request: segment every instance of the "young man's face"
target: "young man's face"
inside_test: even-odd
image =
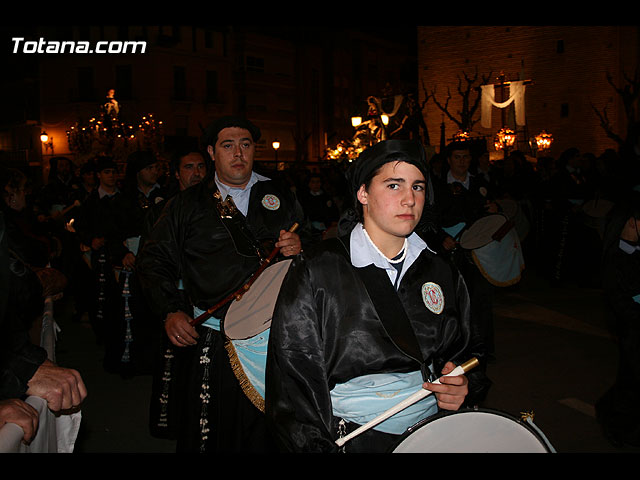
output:
[[[471,160],[471,156],[469,150],[453,150],[448,159],[450,170],[453,175],[461,176],[465,175],[468,171],[470,164]]]
[[[114,187],[116,184],[117,178],[117,174],[116,169],[112,168],[106,168],[97,173],[97,175],[101,186],[109,188]]]
[[[180,164],[178,170],[175,174],[176,178],[178,181],[180,190],[184,190],[189,187],[200,183],[206,174],[206,166],[205,159],[199,153],[193,152],[186,155],[180,159]]]
[[[425,178],[421,171],[413,165],[405,162],[390,162],[384,164],[372,181],[367,190],[363,184],[360,188],[357,195],[358,199],[363,206],[364,224],[366,230],[374,242],[378,239],[382,240],[394,237],[405,237],[413,232],[421,217],[426,197],[426,183]]]
[[[239,188],[246,186],[251,176],[255,152],[255,144],[249,131],[243,128],[237,127],[227,127],[220,131],[215,146],[209,146],[208,151],[214,161],[216,172],[220,181],[226,185]]]
[[[156,162],[142,169],[138,172],[137,177],[139,184],[145,186],[150,186],[154,185],[157,181],[159,177],[159,173]]]

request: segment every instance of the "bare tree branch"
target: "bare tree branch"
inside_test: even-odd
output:
[[[427,99],[432,97],[435,104],[445,116],[457,125],[458,129],[469,132],[478,121],[474,117],[479,107],[481,99],[480,88],[477,84],[479,75],[476,67],[473,75],[463,71],[462,76],[458,75],[457,94],[461,97],[462,103],[461,108],[454,113],[450,111],[449,103],[452,98],[451,92],[449,88],[447,90],[447,97],[443,103],[436,98],[436,87],[433,88],[430,94],[426,95],[426,88],[423,80],[423,87]],[[487,84],[491,74],[481,76],[482,79],[480,85]],[[472,94],[476,93],[475,99],[472,100]]]

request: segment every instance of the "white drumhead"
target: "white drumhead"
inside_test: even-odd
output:
[[[419,425],[396,446],[392,453],[549,453],[549,449],[533,430],[523,423],[504,414],[487,411],[470,410],[457,412],[426,421]]]
[[[460,244],[462,248],[470,250],[482,247],[493,241],[493,235],[504,225],[508,218],[500,214],[492,214],[479,219],[471,225],[471,227],[463,232],[460,239]]]
[[[276,263],[265,269],[245,294],[238,300],[233,301],[225,317],[224,324],[225,333],[231,340],[238,340],[250,338],[264,331],[270,327],[275,304],[283,281],[292,260],[288,259]]]

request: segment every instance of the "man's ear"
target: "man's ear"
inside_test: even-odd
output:
[[[215,162],[214,154],[214,150],[213,146],[209,145],[207,148],[207,152],[208,152],[212,160],[213,161]]]
[[[361,185],[357,193],[357,198],[359,202],[363,205],[367,205],[368,201],[368,195],[364,185],[365,184]]]

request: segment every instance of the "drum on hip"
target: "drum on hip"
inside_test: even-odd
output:
[[[443,412],[420,422],[408,430],[393,448],[391,453],[555,453],[554,449],[544,434],[532,423],[517,419],[504,412],[486,409],[470,409],[453,412]]]
[[[247,397],[259,410],[264,411],[266,364],[270,326],[277,298],[284,279],[291,263],[290,259],[277,262],[265,269],[240,299],[233,301],[228,310],[223,323],[224,333],[227,339],[226,347],[234,373]]]
[[[479,219],[463,232],[460,239],[460,246],[464,249],[470,251],[474,262],[482,274],[491,284],[501,287],[512,285],[519,281],[524,267],[524,261],[519,236],[514,227],[514,223],[502,214],[492,214]]]

